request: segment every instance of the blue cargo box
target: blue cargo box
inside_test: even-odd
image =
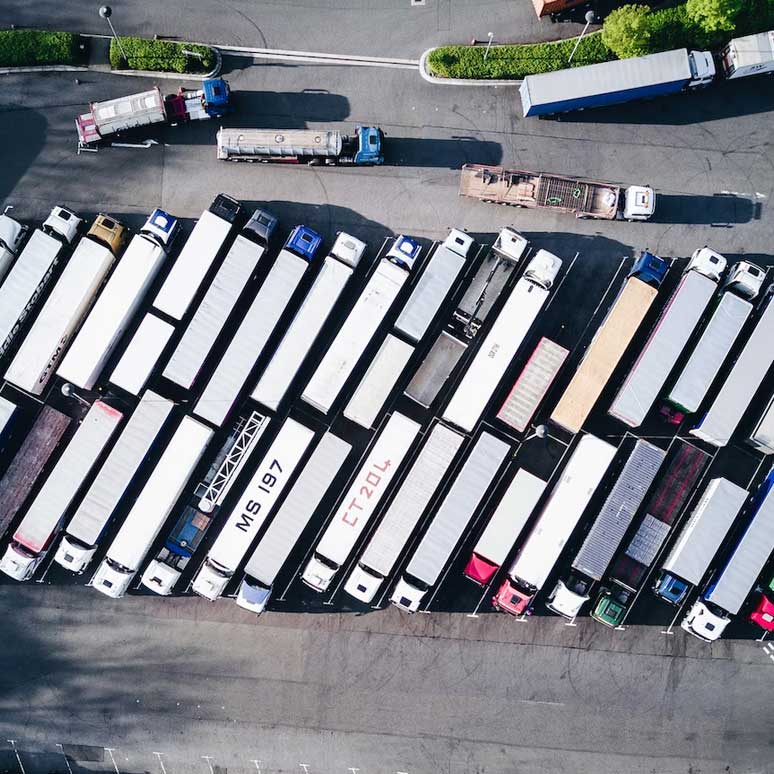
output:
[[[524,116],[539,116],[587,108],[600,107],[627,101],[667,95],[680,92],[693,77],[687,48],[650,55],[539,74],[526,76],[520,88],[520,93]]]

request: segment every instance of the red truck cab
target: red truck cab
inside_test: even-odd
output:
[[[767,632],[774,632],[774,604],[769,597],[774,598],[774,594],[769,593],[768,595],[764,592],[761,596],[757,605],[753,612],[749,615],[749,620],[757,625]],[[767,591],[774,592],[774,577],[768,587]]]
[[[498,610],[516,616],[524,614],[534,598],[534,594],[527,594],[521,591],[513,584],[507,577],[492,600],[493,606]]]
[[[463,574],[472,581],[482,586],[486,586],[491,580],[498,570],[500,566],[475,553],[473,553],[469,561],[463,570]]]

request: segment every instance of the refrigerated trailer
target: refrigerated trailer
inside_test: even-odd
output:
[[[32,427],[0,480],[0,501],[4,506],[0,510],[0,538],[4,534],[16,516],[33,487],[38,477],[61,440],[71,421],[69,417],[49,406],[43,406]]]
[[[668,301],[647,341],[613,401],[609,414],[631,427],[638,427],[645,419],[713,296],[726,265],[725,257],[705,247],[694,253],[676,289]]]
[[[259,237],[249,224],[237,236],[183,333],[163,372],[164,377],[186,389],[190,389],[253,273],[270,246],[268,242],[279,221],[272,215],[259,210],[255,214],[262,214],[271,225],[268,230],[268,238],[263,235]]]
[[[350,400],[343,411],[344,416],[365,428],[371,428],[414,351],[414,347],[391,334],[387,334],[383,343],[377,352]]]
[[[494,323],[472,360],[443,413],[443,418],[448,422],[468,432],[472,431],[513,359],[522,345],[549,296],[561,266],[561,260],[544,250],[539,250],[512,291]]]
[[[111,374],[108,381],[133,395],[138,395],[143,389],[175,330],[172,325],[149,312],[144,317]]]
[[[220,512],[222,503],[268,426],[269,418],[255,411],[248,416],[240,418],[217,454],[204,477],[197,486],[175,525],[165,538],[163,546],[144,571],[141,582],[146,588],[162,596],[170,595]]]
[[[240,585],[236,601],[239,606],[259,615],[264,611],[270,599],[276,578],[304,530],[329,490],[351,450],[350,445],[328,431],[320,440],[280,508],[245,565],[245,576]]]
[[[155,308],[176,320],[180,320],[185,314],[205,277],[217,258],[230,234],[241,209],[241,205],[234,199],[224,194],[219,194],[207,210],[203,212],[179,254],[153,302]]]
[[[744,347],[732,367],[713,402],[696,427],[690,430],[690,434],[716,447],[723,447],[729,443],[732,435],[774,361],[774,348],[771,344],[772,330],[774,330],[774,306],[771,302],[772,292],[768,291],[763,303],[764,308]]]
[[[320,271],[278,346],[272,358],[252,393],[252,398],[266,407],[276,411],[320,334],[337,302],[359,263],[366,248],[365,243],[345,233],[340,231],[329,255],[325,258]]]
[[[628,528],[654,480],[666,455],[664,451],[642,439],[635,444],[622,469],[571,564],[570,572],[560,579],[546,601],[546,605],[551,611],[570,619],[574,619],[589,599],[591,590],[603,577]]]
[[[616,452],[615,447],[591,435],[584,435],[573,451],[528,537],[511,565],[506,578],[492,601],[494,608],[513,615],[529,614],[535,597],[545,583],[560,555],[606,472]]]
[[[583,425],[636,333],[655,298],[668,269],[667,262],[651,253],[643,252],[625,281],[621,290],[597,330],[576,371],[551,415],[550,420],[571,433],[577,433]]]
[[[71,212],[60,207],[55,207],[42,227],[34,231],[0,287],[0,357],[7,352],[24,321],[43,293],[53,274],[62,253],[75,237],[78,228],[82,221]]]
[[[454,285],[464,267],[473,244],[473,239],[465,233],[457,229],[452,229],[449,235],[435,250],[425,264],[424,269],[395,323],[395,329],[404,334],[412,341],[418,342],[423,338],[436,314]]]
[[[505,460],[512,450],[511,446],[487,432],[482,432],[465,461],[431,521],[429,526],[392,592],[390,602],[398,608],[410,613],[416,612],[430,588],[435,586],[442,572],[464,532],[481,506]]]
[[[99,378],[105,365],[137,311],[166,258],[166,250],[141,232],[133,238],[89,314],[58,369],[57,374],[62,378],[83,389],[91,390]]]
[[[721,637],[729,622],[738,612],[774,549],[774,470],[772,470],[760,487],[755,497],[749,522],[722,566],[716,571],[705,586],[702,594],[682,620],[680,625],[684,630],[705,641],[712,642]]]
[[[657,557],[679,517],[692,491],[710,460],[710,456],[696,447],[682,442],[659,477],[655,488],[648,499],[634,534],[614,559],[604,584],[599,590],[591,612],[591,618],[613,628],[622,625],[633,602],[648,576],[650,567]]]
[[[497,419],[520,432],[524,432],[557,375],[569,353],[567,349],[544,337],[539,342],[497,414]]]
[[[101,401],[96,401],[89,410],[30,505],[0,561],[0,571],[18,581],[29,580],[42,561],[60,530],[66,513],[123,418],[123,413]]]
[[[547,482],[521,468],[517,472],[475,545],[470,559],[462,573],[479,586],[487,586],[502,565],[515,544],[544,491]]]
[[[41,394],[57,367],[70,342],[89,310],[116,257],[110,249],[86,236],[81,239],[6,372],[5,379],[26,392],[36,395]]]
[[[352,551],[367,525],[372,518],[420,430],[420,425],[396,411],[387,421],[350,481],[348,489],[340,500],[331,519],[301,575],[302,581],[317,592],[325,591]]]
[[[155,467],[149,476],[117,534],[108,549],[105,557],[92,578],[91,585],[100,592],[112,598],[120,598],[124,595],[188,481],[214,431],[186,415],[180,422]]]
[[[719,548],[721,543],[732,526],[747,498],[749,492],[724,478],[711,480],[685,526],[680,533],[666,560],[662,563],[654,584],[654,594],[672,604],[679,605],[684,601],[692,589],[699,584]]]
[[[55,561],[66,569],[79,573],[84,571],[95,554],[100,540],[104,534],[121,499],[149,453],[173,407],[172,402],[148,390],[138,404],[68,524],[55,556]]]
[[[327,414],[395,300],[408,277],[412,266],[389,257],[383,257],[377,264],[367,283],[302,393],[303,400],[323,413]]]
[[[377,529],[371,537],[357,564],[352,571],[344,587],[344,591],[362,602],[370,604],[393,569],[401,553],[405,549],[412,534],[451,465],[464,440],[462,435],[438,423],[431,432],[403,481]]]
[[[217,426],[222,425],[235,402],[256,362],[263,352],[281,317],[289,306],[321,243],[321,237],[310,229],[299,225],[293,231],[269,271],[252,303],[243,316],[237,330],[202,393],[194,409],[195,414]]]
[[[292,419],[286,419],[222,528],[190,586],[194,592],[212,601],[220,597],[264,524],[271,514],[277,502],[305,453],[314,436],[315,432]]]

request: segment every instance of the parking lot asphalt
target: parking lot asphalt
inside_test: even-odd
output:
[[[99,598],[78,579],[53,569],[26,588],[0,582],[0,601],[12,623],[0,728],[18,742],[29,772],[65,764],[56,744],[86,746],[70,757],[85,771],[111,770],[104,748],[113,748],[118,771],[263,771],[412,771],[598,771],[754,771],[767,764],[766,680],[771,664],[751,627],[736,625],[728,640],[709,647],[667,630],[675,611],[648,598],[637,604],[626,632],[609,632],[586,618],[571,627],[537,607],[537,614],[523,624],[492,613],[480,590],[465,583],[458,572],[474,537],[470,534],[426,615],[407,618],[391,611],[354,616],[342,593],[323,599],[301,587],[296,577],[310,543],[300,544],[276,584],[288,590],[274,601],[275,612],[255,622],[227,599],[213,605],[186,597],[166,601],[137,595],[115,603]],[[514,91],[437,90],[402,71],[371,73],[327,68],[337,93],[315,91],[320,69],[265,66],[228,73],[238,100],[234,124],[272,126],[379,124],[388,134],[388,165],[373,169],[284,169],[221,163],[214,159],[215,122],[161,131],[158,146],[76,155],[72,118],[87,102],[142,88],[146,82],[89,75],[80,86],[65,76],[9,77],[0,137],[24,139],[0,175],[0,191],[19,217],[38,221],[58,202],[86,215],[105,210],[135,227],[155,205],[187,219],[186,228],[220,190],[278,213],[286,230],[299,221],[319,230],[329,245],[338,229],[364,238],[374,254],[388,236],[403,232],[420,237],[426,247],[453,226],[467,228],[483,245],[508,224],[564,259],[566,277],[531,338],[545,333],[571,349],[576,363],[636,253],[642,246],[679,260],[706,242],[732,260],[743,255],[770,267],[771,162],[765,96],[748,83],[722,95],[703,94],[627,108],[625,124],[613,112],[578,121],[531,122],[518,119]],[[578,222],[567,216],[493,207],[457,197],[458,167],[469,160],[656,186],[661,196],[655,223]],[[736,447],[712,463],[743,486],[761,480],[760,458]],[[562,450],[530,441],[517,451],[516,464],[550,464]],[[600,410],[588,426],[617,443],[622,433]],[[294,415],[320,423],[301,408]],[[397,394],[395,407],[412,411]]]

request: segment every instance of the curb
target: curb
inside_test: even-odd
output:
[[[425,51],[421,56],[419,62],[419,71],[422,78],[426,81],[435,85],[458,86],[484,86],[497,87],[501,86],[510,87],[520,87],[522,80],[501,80],[479,79],[463,79],[443,78],[431,75],[427,68],[427,60],[429,55],[439,47],[434,47]]]
[[[60,65],[46,65],[44,66],[12,67],[0,68],[0,75],[23,73],[63,72],[82,72],[89,71],[90,67],[84,66]]]
[[[223,55],[230,56],[243,56],[257,59],[294,61],[306,63],[352,66],[390,67],[402,69],[416,69],[419,64],[418,60],[383,57],[370,57],[359,55],[347,55],[277,49],[255,48],[223,45],[219,47]]]

